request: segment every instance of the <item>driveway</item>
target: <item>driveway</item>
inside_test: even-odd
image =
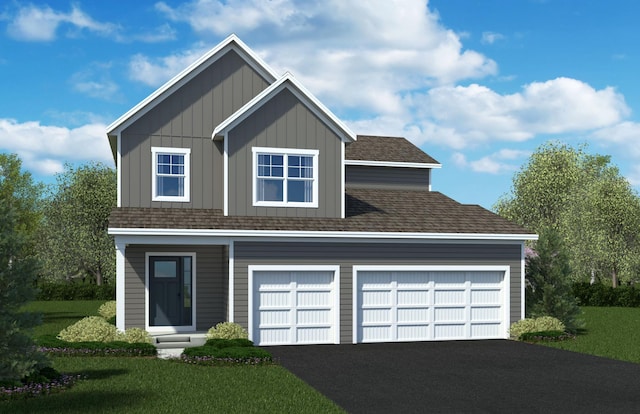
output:
[[[266,348],[282,365],[350,413],[604,413],[640,413],[640,365],[591,356],[513,341],[496,340],[489,341],[426,342],[383,344],[284,346]]]

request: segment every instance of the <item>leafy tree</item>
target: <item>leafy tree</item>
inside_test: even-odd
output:
[[[560,143],[547,143],[537,149],[528,162],[514,177],[511,193],[500,200],[495,207],[498,213],[538,233],[546,227],[558,231],[567,249],[572,270],[571,279],[577,282],[591,276],[592,281],[599,277],[607,277],[615,288],[619,279],[631,280],[634,270],[640,265],[640,239],[640,201],[616,167],[611,165],[609,156],[585,154],[584,147],[574,148]]]
[[[65,165],[65,171],[57,176],[57,184],[44,209],[44,220],[43,243],[46,247],[43,251],[43,261],[49,277],[58,279],[62,278],[67,279],[74,276],[84,277],[88,275],[99,285],[112,279],[115,273],[115,250],[112,237],[107,234],[109,214],[116,204],[116,174],[114,170],[102,164],[91,164],[75,168],[70,165]]]
[[[48,365],[44,356],[38,353],[28,330],[40,322],[36,315],[20,311],[21,307],[33,298],[35,294],[34,284],[37,276],[37,263],[34,257],[29,254],[29,244],[26,237],[22,212],[13,206],[15,198],[2,196],[0,200],[0,383],[9,383],[17,381]]]
[[[0,198],[14,211],[15,225],[14,229],[20,236],[24,238],[25,248],[28,254],[35,254],[37,244],[35,237],[40,227],[42,215],[41,208],[41,200],[43,189],[42,185],[34,183],[30,173],[22,170],[22,163],[16,154],[0,154]]]
[[[579,318],[581,312],[573,295],[568,275],[570,274],[569,257],[562,243],[562,239],[557,231],[548,227],[541,230],[535,249],[535,253],[530,255],[527,259],[526,275],[527,285],[525,292],[526,296],[526,311],[527,317],[535,318],[543,316],[552,316],[562,321],[568,331],[573,332],[582,327],[583,323]]]

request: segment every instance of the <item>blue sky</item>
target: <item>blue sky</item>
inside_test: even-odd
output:
[[[510,188],[512,176],[538,146],[548,140],[559,140],[575,146],[586,142],[590,152],[608,154],[636,189],[640,189],[640,81],[640,49],[637,25],[640,3],[632,0],[509,0],[381,0],[377,1],[337,0],[314,2],[295,0],[90,1],[9,2],[0,7],[0,151],[17,153],[37,180],[50,183],[66,161],[75,164],[98,161],[113,165],[105,133],[105,127],[231,33],[235,33],[280,74],[288,70],[358,134],[405,136],[444,164],[433,176],[433,188],[465,203],[481,204],[489,209]]]

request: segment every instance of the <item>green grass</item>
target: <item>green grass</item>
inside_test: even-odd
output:
[[[640,308],[604,307],[583,307],[583,317],[586,323],[586,330],[578,335],[575,340],[544,343],[544,345],[556,348],[632,362],[640,364],[640,315]]]
[[[35,328],[33,332],[36,337],[49,334],[56,335],[63,329],[83,318],[87,316],[97,316],[98,308],[106,301],[102,300],[79,300],[77,301],[35,301],[30,303],[23,308],[27,311],[36,312],[41,312],[43,317],[41,325]]]
[[[279,365],[208,367],[152,358],[112,357],[52,357],[54,367],[62,373],[85,376],[70,389],[54,394],[23,400],[0,402],[0,413],[154,413],[206,412],[237,413],[342,413],[343,411],[331,401]],[[62,329],[85,316],[97,314],[97,309],[105,301],[73,301],[45,302],[30,303],[26,310],[43,312],[43,325],[36,330],[35,335],[56,334]]]

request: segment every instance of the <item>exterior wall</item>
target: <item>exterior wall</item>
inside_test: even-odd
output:
[[[430,169],[396,167],[364,166],[347,165],[345,173],[345,179],[347,187],[358,188],[400,189],[425,190],[429,190]]]
[[[134,245],[126,247],[125,256],[125,328],[137,327],[145,329],[145,252],[196,252],[195,267],[196,272],[195,276],[196,290],[195,302],[196,310],[196,329],[205,330],[218,323],[226,320],[228,288],[228,273],[226,269],[225,246],[183,246]]]
[[[446,243],[349,243],[279,243],[235,242],[234,286],[235,321],[248,329],[248,265],[302,264],[309,265],[340,265],[340,343],[352,343],[352,309],[353,293],[352,266],[357,265],[495,265],[510,265],[510,324],[520,319],[521,295],[520,287],[521,275],[520,244],[468,244]]]
[[[310,217],[341,217],[341,140],[319,119],[286,88],[231,131],[228,137],[229,167],[229,215],[253,216]],[[319,149],[318,200],[318,208],[253,207],[253,160],[252,147],[262,147],[308,149]]]
[[[234,52],[230,51],[159,104],[123,131],[121,142],[122,166],[122,207],[208,208],[222,209],[223,179],[223,150],[221,144],[212,142],[211,135],[216,126],[268,86],[267,82]],[[151,146],[191,148],[191,203],[151,202],[151,189],[152,167]]]

